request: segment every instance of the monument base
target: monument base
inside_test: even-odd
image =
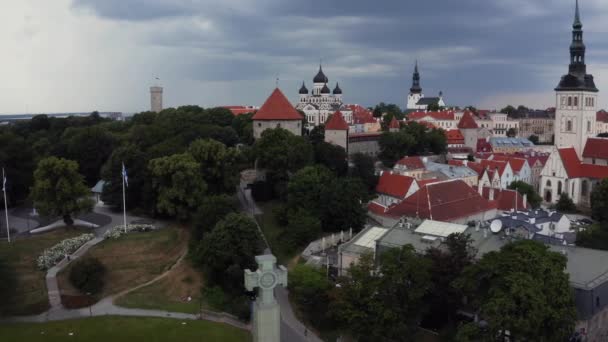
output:
[[[254,305],[253,319],[253,342],[280,342],[280,312],[278,303],[264,304],[260,302],[256,302]]]

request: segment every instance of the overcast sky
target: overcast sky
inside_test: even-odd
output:
[[[278,74],[280,87],[292,101],[297,101],[297,91],[303,79],[310,88],[321,57],[332,88],[339,81],[346,102],[370,106],[382,101],[404,106],[415,59],[419,60],[423,92],[430,97],[443,90],[447,104],[499,108],[509,103],[542,108],[554,105],[553,89],[567,69],[575,0],[376,0],[3,0],[0,16],[0,113],[88,111],[92,110],[135,112],[149,109],[149,87],[158,75],[165,90],[165,106],[197,104],[205,107],[234,104],[261,105],[273,88]],[[608,71],[608,0],[580,0],[587,48],[588,71],[594,75],[600,92],[600,106],[608,106]]]

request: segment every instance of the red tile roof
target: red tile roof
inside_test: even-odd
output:
[[[373,115],[371,111],[364,107],[360,105],[354,104],[350,104],[345,107],[353,112],[353,122],[356,124],[369,124],[377,122]]]
[[[399,204],[392,207],[387,211],[386,215],[397,217],[403,216],[416,217],[441,221],[451,221],[491,210],[496,208],[496,203],[489,201],[484,198],[476,191],[461,180],[450,180],[426,185]]]
[[[454,112],[452,111],[440,111],[438,112],[413,112],[407,115],[407,120],[411,120],[416,121],[420,120],[426,117],[431,117],[436,120],[446,121],[447,120],[454,120]]]
[[[484,139],[478,139],[476,148],[476,152],[492,152],[493,150],[492,146],[489,142]]]
[[[571,148],[564,148],[558,150],[560,157],[565,168],[569,178],[583,178],[581,177],[599,179],[608,178],[608,166],[597,165],[589,164],[583,164],[579,159],[574,148],[570,147]]]
[[[384,172],[381,176],[378,183],[376,187],[376,192],[387,195],[397,198],[404,198],[408,192],[410,188],[415,181],[415,179],[411,177],[405,176],[390,172]]]
[[[474,129],[479,128],[472,115],[469,111],[465,111],[462,117],[457,126],[460,129]]]
[[[526,159],[518,158],[514,158],[506,156],[500,155],[495,155],[492,160],[500,161],[504,161],[509,162],[513,171],[518,172],[520,172],[524,166],[526,162]]]
[[[605,122],[603,123],[608,123],[608,112],[604,111],[600,111],[596,113],[596,121]]]
[[[505,211],[510,211],[515,208],[515,198],[517,198],[517,210],[527,209],[527,204],[524,208],[523,196],[519,192],[515,190],[505,189],[494,189],[494,200],[497,204],[497,209]],[[484,187],[482,191],[484,198],[489,199],[490,188]]]
[[[608,159],[608,139],[600,138],[588,138],[583,153],[583,158],[587,158]]]
[[[325,130],[349,130],[349,126],[348,124],[344,119],[341,112],[340,111],[336,111],[325,124]]]
[[[479,162],[467,162],[467,166],[472,169],[476,172],[481,176],[484,169],[494,170],[498,169],[499,174],[501,177],[507,166],[507,162],[503,161],[499,161],[483,159],[480,159]]]
[[[302,116],[292,105],[279,88],[276,88],[253,117],[253,120],[303,120]]]
[[[431,122],[422,120],[423,121],[417,121],[417,123],[422,125],[428,128],[429,129],[433,129],[438,127],[432,123]]]
[[[389,125],[389,128],[392,129],[400,129],[400,125],[396,118],[395,119],[394,115]]]
[[[464,144],[464,137],[460,131],[459,129],[452,129],[447,131],[446,132],[447,144],[450,145],[460,144]]]
[[[413,157],[405,157],[395,163],[398,165],[401,165],[406,167],[406,169],[411,170],[424,169],[425,167],[424,162],[423,164],[422,158],[415,156],[411,156]]]
[[[233,115],[237,116],[243,114],[251,113],[255,113],[258,109],[252,106],[223,106],[221,107],[231,111]]]

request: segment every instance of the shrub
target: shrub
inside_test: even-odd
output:
[[[103,278],[106,272],[105,266],[96,258],[85,258],[83,259],[77,260],[71,269],[69,275],[69,279],[72,284],[73,285],[80,290],[85,293],[97,294],[104,288],[104,280]]]
[[[137,232],[145,232],[152,231],[158,229],[154,226],[149,224],[128,224],[126,233]],[[124,225],[118,225],[109,230],[104,233],[104,239],[116,239],[125,234]]]
[[[39,256],[37,260],[37,266],[42,270],[47,270],[55,265],[67,255],[72,254],[88,241],[94,238],[94,234],[82,234],[80,236],[64,240],[53,246],[43,251],[42,255]]]

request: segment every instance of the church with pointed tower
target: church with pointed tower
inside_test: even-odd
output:
[[[323,71],[321,63],[319,69],[316,75],[313,79],[313,86],[310,92],[303,81],[299,91],[299,100],[295,107],[305,113],[305,121],[308,128],[310,129],[325,123],[330,116],[337,111],[341,112],[344,119],[349,125],[353,123],[352,110],[343,103],[342,94],[342,90],[337,81],[333,90],[328,87],[329,80]]]
[[[568,73],[562,77],[558,85],[555,89],[556,95],[556,112],[554,129],[555,139],[555,145],[559,148],[573,147],[581,158],[587,139],[596,135],[596,121],[598,90],[595,85],[593,76],[587,73],[585,61],[585,46],[579,8],[577,0],[572,33],[572,41],[570,47],[570,61]]]
[[[413,75],[412,80],[412,85],[409,93],[407,99],[406,110],[427,110],[429,105],[436,105],[440,107],[444,107],[446,106],[443,100],[443,94],[444,93],[440,92],[438,97],[425,97],[425,96],[420,85],[420,74],[418,68],[418,62],[416,61]]]

